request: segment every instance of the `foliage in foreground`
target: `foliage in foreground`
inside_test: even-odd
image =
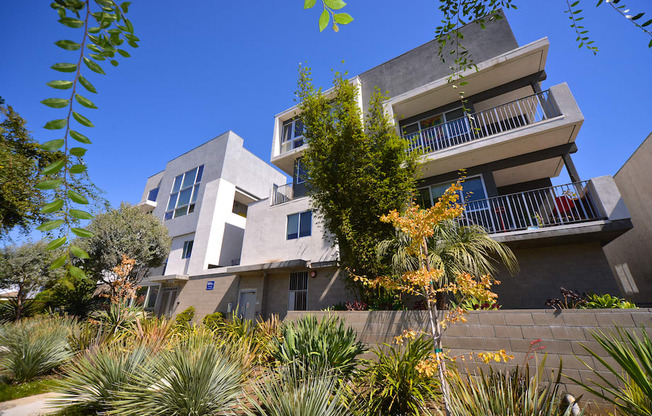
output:
[[[18,384],[13,384],[4,382],[0,382],[0,402],[17,399],[43,393],[53,391],[57,384],[57,380],[52,378],[40,378],[29,382]]]
[[[68,336],[74,323],[73,319],[58,317],[39,317],[4,325],[0,333],[0,343],[6,350],[0,356],[0,371],[15,382],[22,383],[33,379],[38,376],[47,374],[63,364],[73,356],[68,344]]]
[[[480,369],[478,374],[463,374],[455,369],[451,370],[448,380],[451,391],[451,409],[456,416],[502,416],[506,415],[515,416],[571,416],[573,409],[562,401],[561,385],[561,362],[556,375],[550,380],[545,380],[544,368],[545,362],[545,356],[533,373],[527,363],[522,367],[517,367],[511,371],[495,370],[491,366],[487,372]]]
[[[346,385],[340,383],[336,375],[326,372],[306,372],[299,367],[291,365],[277,373],[273,373],[261,380],[254,382],[252,386],[253,397],[247,397],[255,412],[247,411],[247,416],[349,416],[357,414],[355,410],[347,406],[347,395]]]
[[[217,345],[203,337],[195,337],[191,336],[176,343],[170,350],[159,353],[131,379],[130,383],[116,394],[116,399],[113,403],[113,414],[119,415],[150,416],[165,414],[178,415],[200,415],[223,414],[233,409],[242,390],[243,372],[240,364],[225,347]]]
[[[582,361],[599,379],[587,384],[571,378],[570,379],[595,395],[613,404],[626,415],[639,416],[649,416],[652,412],[652,342],[643,328],[639,331],[617,328],[617,333],[593,332],[593,337],[614,361],[617,365],[612,365],[594,351],[583,345],[584,349],[612,375],[618,380],[614,383],[611,378],[606,377],[597,369],[586,362]]]
[[[378,347],[373,350],[377,358],[372,361],[364,375],[364,379],[368,384],[368,390],[363,395],[368,414],[372,416],[383,415],[392,416],[407,415],[422,415],[436,401],[438,392],[438,384],[435,378],[418,371],[419,364],[428,358],[433,348],[433,341],[431,337],[421,336],[400,346],[384,345],[385,348]]]
[[[309,67],[302,67],[299,72],[298,93],[305,139],[310,142],[300,162],[307,172],[308,188],[314,208],[327,229],[337,242],[342,264],[360,274],[375,275],[380,271],[376,255],[376,246],[379,242],[392,236],[392,227],[379,221],[379,217],[394,209],[402,209],[409,200],[415,188],[416,161],[414,152],[408,152],[408,144],[406,140],[398,136],[382,105],[384,97],[378,91],[371,96],[364,119],[358,104],[358,87],[344,78],[344,74],[336,73],[333,82],[333,94],[328,96],[313,86]]]
[[[363,343],[356,340],[357,336],[354,330],[346,326],[343,319],[335,316],[324,317],[320,322],[315,316],[308,315],[294,322],[287,322],[282,325],[281,338],[276,338],[272,341],[271,352],[274,358],[284,365],[292,364],[313,372],[329,370],[345,380],[355,372],[358,363],[357,356],[363,353],[366,349]]]

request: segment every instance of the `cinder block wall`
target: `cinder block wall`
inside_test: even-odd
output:
[[[598,310],[506,310],[469,312],[466,323],[454,323],[445,331],[444,344],[451,356],[466,354],[472,351],[494,351],[504,349],[515,358],[506,365],[511,367],[522,364],[531,342],[539,338],[545,349],[537,353],[539,358],[547,352],[546,369],[557,370],[560,359],[563,364],[562,374],[587,382],[595,377],[580,360],[600,369],[605,369],[589,355],[581,345],[585,345],[602,356],[607,356],[591,335],[592,331],[615,331],[616,326],[625,328],[644,327],[648,334],[652,337],[652,309]],[[393,342],[394,337],[409,329],[428,331],[429,326],[426,311],[366,311],[362,312],[288,312],[286,320],[295,320],[307,314],[323,317],[332,314],[342,317],[358,334],[359,340],[371,345]],[[564,377],[568,393],[588,397],[585,391]],[[613,363],[612,359],[606,358],[607,363]],[[607,373],[603,373],[607,378],[612,377]]]

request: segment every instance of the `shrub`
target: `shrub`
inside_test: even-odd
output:
[[[131,379],[135,374],[141,371],[151,353],[148,349],[139,348],[130,351],[121,348],[102,346],[87,351],[65,368],[65,377],[60,381],[58,390],[62,394],[53,402],[60,406],[67,412],[74,410],[93,414],[110,410],[110,401],[116,391],[120,391]]]
[[[312,375],[303,373],[299,368],[292,366],[278,374],[274,374],[261,381],[254,382],[252,389],[255,397],[248,397],[255,412],[248,410],[246,412],[248,416],[349,416],[357,414],[354,409],[346,407],[345,386],[339,383],[335,377],[326,373]]]
[[[637,331],[617,328],[617,334],[598,332],[592,333],[593,337],[614,361],[617,365],[612,365],[594,351],[583,345],[582,346],[595,360],[604,366],[613,377],[608,378],[589,364],[582,361],[599,379],[590,385],[571,378],[576,383],[595,395],[613,404],[626,415],[639,416],[652,414],[652,342],[644,329]]]
[[[175,326],[180,327],[184,327],[189,325],[195,314],[195,308],[191,305],[190,307],[176,315],[175,320]]]
[[[281,328],[281,337],[273,340],[271,344],[271,355],[282,364],[294,363],[311,370],[318,371],[325,369],[330,369],[336,374],[345,378],[349,377],[355,371],[357,363],[357,356],[367,350],[361,342],[356,341],[356,334],[353,329],[345,327],[344,321],[337,317],[330,316],[319,322],[315,316],[308,315],[295,322],[284,323]]]
[[[573,407],[577,408],[576,403],[567,404],[562,400],[561,383],[561,362],[554,380],[544,381],[544,374],[545,356],[533,375],[527,362],[524,367],[517,367],[511,371],[497,371],[490,367],[488,373],[480,369],[478,375],[462,374],[455,369],[451,371],[448,379],[451,392],[451,400],[450,405],[453,413],[457,416],[475,416],[479,415],[496,416],[508,415],[513,416],[569,416],[575,414]]]
[[[599,295],[597,294],[591,294],[586,297],[586,303],[581,307],[587,309],[630,309],[637,308],[635,304],[624,299],[608,294]]]
[[[224,323],[225,319],[224,314],[220,312],[215,312],[205,316],[202,321],[203,325],[207,327],[212,330],[214,330],[218,328]]]
[[[117,393],[112,403],[114,414],[127,416],[136,415],[140,416],[167,415],[201,415],[224,414],[231,410],[237,402],[238,397],[241,393],[242,373],[240,365],[225,348],[215,345],[211,339],[203,336],[183,337],[171,350],[161,352],[151,357],[151,362],[132,377],[130,383]]]
[[[73,319],[60,317],[36,317],[4,325],[0,334],[0,344],[6,349],[0,357],[0,371],[16,382],[25,382],[50,372],[71,358],[73,354],[69,347],[67,339],[72,326],[76,323]]]
[[[369,415],[421,415],[436,401],[438,384],[434,377],[430,377],[417,371],[418,364],[427,358],[433,352],[433,340],[429,337],[422,336],[416,339],[408,341],[405,345],[398,347],[385,344],[385,348],[377,348],[373,351],[377,358],[371,362],[364,378],[368,383],[368,388],[363,396],[365,400]]]

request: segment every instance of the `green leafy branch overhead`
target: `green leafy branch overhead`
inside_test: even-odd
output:
[[[340,10],[347,4],[341,0],[322,0],[323,10],[319,19],[319,29],[321,33],[329,24],[332,16],[333,23],[332,27],[335,32],[339,31],[339,25],[346,25],[352,22],[353,18],[347,13],[340,12],[335,14],[335,10]],[[309,9],[314,7],[316,3],[316,0],[304,0],[304,9]]]
[[[69,272],[76,277],[84,277],[84,271],[70,264],[70,255],[84,259],[89,257],[85,250],[68,242],[68,231],[82,238],[92,237],[93,233],[83,228],[74,226],[80,220],[90,220],[94,216],[84,208],[89,204],[88,195],[75,191],[71,185],[74,175],[83,175],[86,169],[83,159],[91,140],[82,132],[82,128],[94,128],[92,121],[80,112],[98,108],[91,100],[81,93],[97,94],[97,89],[83,74],[89,71],[102,75],[106,74],[102,66],[106,60],[113,66],[119,65],[118,57],[130,57],[129,53],[122,48],[125,43],[134,48],[138,46],[132,23],[125,16],[131,3],[125,2],[119,5],[114,0],[57,0],[50,5],[58,14],[60,24],[77,31],[78,40],[59,40],[54,44],[67,52],[75,52],[76,63],[63,62],[52,65],[52,69],[63,74],[72,74],[72,79],[59,79],[46,83],[52,88],[66,93],[65,98],[47,98],[41,103],[54,109],[65,109],[65,117],[47,121],[45,129],[62,132],[60,137],[42,144],[43,149],[60,154],[57,159],[42,170],[43,180],[35,186],[40,189],[53,191],[53,200],[45,205],[40,211],[56,218],[40,225],[37,229],[44,232],[60,231],[60,236],[48,243],[48,250],[54,250],[64,246],[64,253],[52,263],[51,268],[56,269],[67,264]],[[73,140],[79,143],[73,145]]]

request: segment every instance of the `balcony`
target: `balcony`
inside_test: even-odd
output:
[[[294,199],[294,191],[292,182],[284,185],[279,186],[275,185],[274,186],[271,193],[270,202],[271,206],[273,206],[288,202]]]
[[[417,152],[421,154],[427,154],[487,137],[544,121],[562,115],[555,103],[549,90],[541,92],[482,111],[468,114],[463,117],[448,121],[442,124],[432,126],[404,136],[410,143],[410,152]]]
[[[466,225],[476,224],[483,227],[491,234],[496,234],[524,230],[536,230],[548,227],[574,224],[607,219],[605,214],[601,212],[599,201],[588,181],[556,186],[500,196],[468,202],[461,222]]]

